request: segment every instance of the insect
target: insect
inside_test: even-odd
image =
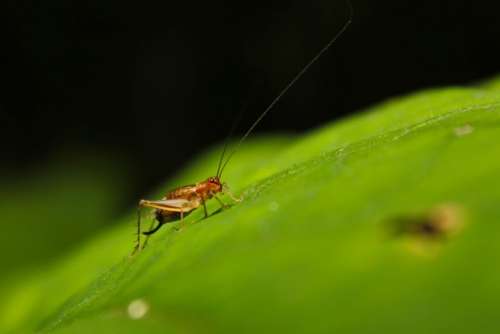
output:
[[[141,248],[141,209],[146,208],[154,209],[154,216],[157,223],[156,227],[152,224],[149,230],[142,233],[146,238],[142,248],[146,245],[149,236],[159,230],[161,226],[167,223],[179,221],[181,226],[185,217],[194,210],[203,205],[205,218],[208,217],[206,202],[214,197],[217,200],[223,209],[228,207],[218,196],[218,194],[226,193],[235,203],[242,200],[234,196],[230,191],[227,184],[221,182],[222,173],[227,164],[243,142],[260,122],[286,93],[331,46],[346,30],[352,21],[353,13],[352,4],[347,0],[349,11],[349,15],[347,20],[341,28],[319,52],[304,66],[280,92],[254,122],[241,138],[235,147],[225,160],[224,159],[227,147],[227,143],[222,152],[218,164],[215,176],[210,177],[198,183],[177,188],[169,192],[160,200],[147,200],[143,199],[139,201],[138,209],[137,228],[137,239],[133,254]]]

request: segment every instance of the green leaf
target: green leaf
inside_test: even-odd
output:
[[[209,203],[210,218],[203,219],[203,210],[197,210],[186,218],[186,226],[178,232],[171,223],[152,236],[146,249],[131,258],[136,218],[132,213],[56,263],[31,269],[1,286],[0,332],[109,333],[267,332],[410,333],[469,333],[481,328],[485,332],[499,331],[500,270],[495,261],[500,251],[500,92],[498,80],[474,88],[452,88],[428,90],[403,98],[393,99],[354,116],[325,126],[300,137],[265,137],[247,142],[230,163],[223,178],[235,192],[244,195],[244,202],[220,213],[217,203]],[[213,174],[220,149],[215,147],[159,189],[157,196],[172,186],[199,181]]]

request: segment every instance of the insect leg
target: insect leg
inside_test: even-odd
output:
[[[229,188],[229,187],[225,182],[223,185],[223,193],[225,193],[235,202],[240,202],[244,199],[241,197],[239,197],[239,198],[232,194],[232,193]]]
[[[179,213],[180,213],[180,219],[179,226],[177,230],[181,230],[183,228],[184,222],[184,211],[181,210]]]
[[[243,199],[243,197],[237,197],[230,192],[231,191],[226,191],[227,195],[235,202],[239,202],[238,203],[242,201]]]
[[[174,199],[170,200],[161,200],[157,201],[141,200],[140,202],[140,206],[163,210],[171,212],[191,211],[199,206],[197,205],[193,206],[191,202],[187,200],[183,199]]]
[[[205,218],[209,217],[208,216],[208,214],[205,201],[203,199],[202,202],[204,209]]]
[[[230,207],[230,206],[224,203],[221,199],[214,195],[214,197],[219,203],[223,209],[226,209]]]
[[[140,241],[141,227],[140,229],[141,221],[141,210],[142,206],[140,205],[138,206],[137,215],[137,237],[136,244],[133,251],[131,255],[133,255],[139,250],[140,246]]]
[[[182,225],[183,220],[184,216],[184,213],[188,213],[195,209],[199,206],[199,201],[190,201],[183,199],[172,199],[170,200],[165,200],[153,201],[143,200],[140,202],[143,207],[153,208],[169,212],[170,213],[179,213],[181,219],[179,230]]]
[[[160,227],[164,224],[162,223],[158,223],[158,224],[154,229],[153,226],[155,221],[153,221],[148,231],[141,233],[144,235],[149,236],[153,234],[160,229]]]
[[[158,225],[154,228],[153,229],[155,221],[154,219],[151,223],[151,224],[148,231],[141,233],[146,236],[145,240],[143,243],[142,248],[143,250],[146,246],[148,242],[150,236],[154,233],[159,230],[159,228],[164,224],[160,222],[158,222]]]

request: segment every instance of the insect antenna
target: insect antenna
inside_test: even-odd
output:
[[[217,167],[217,171],[215,175],[216,175],[218,178],[221,167],[222,162],[225,154],[227,150],[228,145],[230,136],[231,136],[234,131],[232,128],[225,140],[225,144],[224,145],[223,150],[219,159],[219,161]],[[236,127],[232,127],[234,128]]]
[[[309,69],[337,40],[348,28],[352,21],[354,10],[350,0],[347,0],[349,15],[347,20],[342,27],[330,40],[292,79],[280,92],[244,134],[235,147],[228,156],[226,160],[218,170],[217,176],[221,176],[223,171],[227,164],[242,144],[254,129],[269,112],[288,91]],[[227,142],[224,148],[224,154],[227,146]]]
[[[234,121],[230,130],[227,136],[226,136],[224,145],[223,150],[219,159],[218,165],[217,168],[216,176],[219,177],[222,171],[221,169],[225,154],[229,145],[230,139],[241,120],[243,115],[247,108],[248,104],[249,103],[245,103],[244,107],[243,107],[235,121]]]

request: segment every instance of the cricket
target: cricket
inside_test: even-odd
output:
[[[224,147],[220,157],[215,175],[195,184],[183,186],[177,188],[170,191],[160,200],[150,200],[142,199],[139,201],[137,213],[137,237],[135,246],[132,255],[146,246],[149,237],[156,232],[166,223],[173,223],[179,221],[179,229],[182,229],[184,218],[196,209],[203,205],[205,219],[209,216],[206,205],[207,201],[213,199],[217,200],[221,206],[221,209],[225,209],[231,206],[224,203],[217,195],[227,194],[232,199],[233,204],[243,200],[232,194],[227,184],[221,182],[222,174],[228,163],[241,145],[254,129],[288,91],[308,70],[337,40],[347,29],[352,22],[353,14],[353,7],[349,0],[347,0],[349,11],[348,18],[341,28],[323,47],[287,84],[272,101],[248,129],[237,143],[235,147],[226,158],[227,142]],[[141,233],[141,212],[143,208],[148,208],[153,210],[154,218],[153,222],[148,230]],[[141,248],[141,235],[147,236]]]

